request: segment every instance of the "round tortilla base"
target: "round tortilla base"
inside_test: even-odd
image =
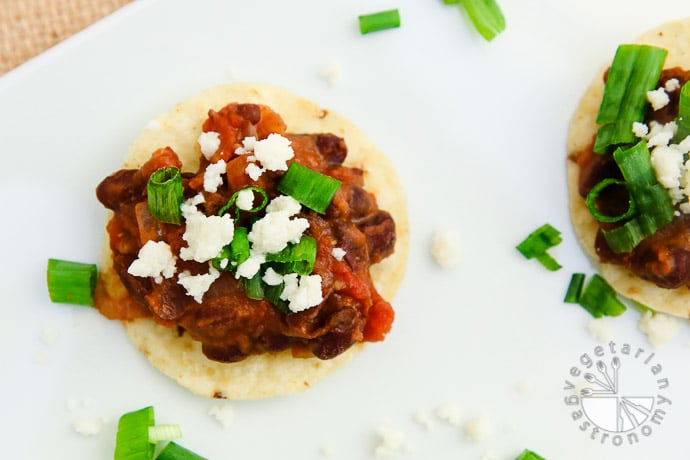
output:
[[[571,218],[575,232],[589,257],[600,265],[600,273],[618,293],[657,311],[677,316],[686,317],[690,316],[690,290],[686,287],[675,289],[663,289],[650,282],[641,279],[625,268],[616,264],[599,263],[594,248],[594,243],[598,228],[596,220],[592,217],[578,191],[579,166],[573,161],[567,160],[567,176]],[[609,65],[601,68],[596,77],[583,96],[571,121],[567,143],[568,158],[589,147],[597,131],[596,119],[604,88],[603,75]],[[667,23],[649,31],[638,38],[635,43],[654,45],[668,50],[665,68],[679,66],[690,70],[690,18]]]
[[[366,189],[375,194],[380,208],[391,213],[396,223],[396,246],[394,254],[371,268],[372,279],[383,297],[392,300],[403,278],[409,250],[409,224],[405,197],[394,167],[388,158],[378,150],[366,134],[344,117],[277,87],[252,84],[233,84],[214,87],[176,106],[169,112],[161,115],[146,126],[126,155],[124,168],[137,168],[148,159],[153,151],[162,146],[170,146],[177,152],[186,170],[196,171],[200,154],[197,139],[201,132],[201,127],[211,108],[218,110],[230,102],[266,104],[283,117],[290,133],[309,133],[330,132],[345,139],[348,149],[346,165],[363,168]],[[303,390],[313,385],[347,363],[364,348],[364,344],[357,344],[341,355],[331,360],[320,360],[316,358],[294,358],[289,350],[280,353],[251,356],[240,362],[227,364],[209,360],[202,354],[200,344],[185,335],[179,337],[175,328],[166,328],[149,319],[122,322],[131,340],[148,358],[152,365],[191,391],[202,396],[232,399],[253,399],[273,397]],[[110,253],[106,246],[101,268],[105,289],[116,298],[122,298],[124,289],[113,271]]]

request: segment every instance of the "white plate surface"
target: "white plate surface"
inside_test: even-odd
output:
[[[657,417],[617,437],[584,425],[583,407],[600,426],[610,426],[611,405],[575,402],[566,388],[572,368],[582,371],[599,344],[587,331],[589,316],[578,307],[562,303],[571,272],[594,273],[575,240],[568,216],[565,184],[565,139],[570,116],[589,81],[619,44],[660,23],[689,15],[690,9],[683,0],[562,0],[501,1],[508,29],[492,43],[484,42],[457,9],[438,0],[318,1],[139,0],[0,79],[0,129],[3,257],[0,266],[0,389],[2,458],[111,459],[118,415],[151,404],[160,423],[181,423],[185,435],[179,443],[212,459],[325,458],[375,458],[379,427],[389,427],[404,433],[405,447],[393,457],[409,459],[512,459],[527,446],[549,459],[686,459],[687,428],[690,424],[690,397],[685,388],[690,377],[690,327],[685,320],[676,339],[657,351],[637,329],[638,312],[632,310],[611,321],[622,373],[633,402],[654,401]],[[150,118],[212,84],[253,80],[279,85],[343,114],[366,130],[395,163],[408,197],[412,236],[409,270],[394,303],[398,313],[392,333],[341,371],[305,393],[267,401],[229,402],[236,418],[225,428],[207,413],[220,402],[193,396],[150,367],[128,342],[120,326],[85,308],[50,304],[44,283],[47,257],[96,262],[101,244],[104,212],[92,193],[100,180],[118,167],[127,147]],[[521,257],[513,247],[532,230],[547,221],[563,232],[564,242],[552,252],[565,268],[553,273]],[[429,256],[430,235],[438,228],[450,228],[461,235],[462,263],[454,270],[440,270]],[[357,28],[357,15],[389,8],[400,8],[402,28],[361,36]],[[467,440],[464,425],[481,415],[492,424],[486,440]],[[443,404],[457,404],[460,426],[451,426],[433,414]],[[102,427],[93,437],[76,434],[74,424],[93,421]],[[320,72],[333,63],[340,69],[340,82],[331,86]],[[429,431],[415,419],[415,413],[427,414],[434,425]],[[613,353],[607,345],[600,360],[610,364]],[[633,352],[623,356],[621,345],[629,344]]]

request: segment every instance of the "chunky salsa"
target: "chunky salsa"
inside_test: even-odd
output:
[[[393,253],[396,240],[396,227],[391,215],[378,207],[376,197],[364,188],[363,169],[343,165],[348,151],[344,139],[330,133],[308,134],[289,133],[283,119],[268,106],[232,103],[217,111],[211,110],[202,128],[204,133],[217,133],[219,144],[212,156],[201,155],[198,171],[181,173],[185,200],[201,194],[204,199],[197,207],[207,216],[216,215],[237,191],[252,187],[261,188],[270,200],[280,195],[277,185],[286,172],[267,170],[253,180],[246,168],[253,160],[250,155],[236,153],[246,138],[266,139],[269,135],[277,134],[289,140],[295,156],[286,163],[295,162],[342,182],[324,213],[319,213],[302,206],[297,216],[309,222],[306,233],[317,242],[313,273],[320,276],[322,300],[318,305],[296,312],[287,311],[266,299],[254,299],[247,296],[245,281],[229,271],[221,271],[198,303],[179,282],[178,277],[160,278],[133,276],[128,270],[147,241],[166,242],[176,255],[185,247],[185,225],[160,222],[152,216],[147,204],[147,181],[153,173],[163,167],[183,168],[178,155],[169,147],[160,148],[138,169],[122,169],[105,178],[97,187],[97,199],[113,213],[107,225],[114,270],[127,292],[126,299],[115,298],[99,282],[95,295],[96,306],[107,318],[123,320],[145,317],[189,335],[202,344],[202,351],[210,359],[222,362],[237,362],[251,355],[290,349],[294,356],[329,359],[341,354],[357,342],[382,340],[391,327],[395,314],[390,304],[379,295],[369,272],[370,267]],[[224,179],[214,193],[204,189],[204,174],[208,165],[222,161],[226,163]],[[209,272],[209,264],[176,257],[176,270],[194,275]],[[249,228],[258,217],[251,213],[239,213],[234,226]]]

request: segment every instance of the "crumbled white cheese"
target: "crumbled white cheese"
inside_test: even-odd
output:
[[[632,127],[632,131],[636,137],[641,138],[646,138],[646,137],[649,133],[649,128],[645,123],[639,122],[633,122]]]
[[[233,423],[235,416],[233,408],[228,401],[227,403],[214,405],[210,407],[208,412],[210,416],[214,417],[224,428],[228,427]]]
[[[377,430],[381,442],[375,447],[375,455],[378,457],[390,457],[402,452],[405,445],[405,436],[403,432],[395,428],[384,426]]]
[[[296,200],[292,197],[287,195],[280,195],[271,200],[271,202],[267,205],[266,210],[267,213],[273,213],[280,212],[285,213],[289,217],[293,216],[301,211],[301,204]]]
[[[320,275],[315,275],[299,276],[294,273],[283,276],[285,286],[280,296],[281,300],[288,301],[288,308],[295,313],[305,310],[320,304],[323,300],[322,287],[322,279]]]
[[[250,178],[254,181],[257,181],[263,173],[264,169],[259,166],[255,163],[250,163],[246,165],[245,171]]]
[[[280,285],[283,281],[283,275],[278,274],[273,268],[269,267],[264,274],[262,279],[267,285],[271,286],[275,286]]]
[[[235,203],[238,208],[242,210],[249,210],[253,208],[254,204],[254,192],[250,189],[244,189],[238,192],[237,198]]]
[[[287,138],[275,133],[270,133],[267,138],[254,142],[254,155],[266,170],[273,171],[285,171],[288,167],[286,162],[294,157],[294,151],[291,146],[291,141]]]
[[[445,229],[440,229],[435,231],[432,237],[431,253],[435,261],[443,268],[454,268],[459,264],[460,258],[460,239],[459,235],[456,231]]]
[[[161,241],[156,242],[149,240],[140,248],[137,258],[132,262],[128,268],[128,273],[134,276],[143,277],[152,277],[156,283],[160,284],[164,278],[168,279],[172,277],[176,270],[176,260],[169,245],[165,242]]]
[[[678,150],[669,146],[658,146],[652,150],[651,157],[651,163],[656,173],[658,181],[666,188],[678,188],[680,185],[680,180],[682,173],[682,168],[684,163],[683,154]]]
[[[455,402],[447,402],[438,406],[435,411],[435,414],[438,418],[452,426],[460,426],[460,412],[458,406]]]
[[[650,103],[652,107],[655,111],[660,109],[666,106],[670,102],[670,98],[663,87],[660,87],[655,90],[647,91],[647,99]]]
[[[44,344],[48,345],[52,345],[56,343],[59,337],[59,333],[57,329],[51,326],[46,326],[42,329],[41,338]]]
[[[414,414],[414,418],[416,422],[420,424],[426,431],[432,431],[434,425],[431,417],[428,413],[421,410],[417,410]]]
[[[482,441],[489,437],[492,434],[493,428],[491,421],[486,415],[481,415],[469,421],[465,426],[465,434],[468,439],[475,441]]]
[[[181,207],[182,213],[185,220],[186,226],[185,232],[182,237],[189,245],[180,249],[180,257],[184,260],[194,260],[198,262],[205,262],[217,256],[224,247],[232,241],[234,233],[234,226],[233,221],[229,214],[225,214],[222,216],[206,216],[196,208],[195,203],[199,198],[193,198],[184,203]]]
[[[280,251],[286,247],[289,242],[297,243],[306,229],[309,228],[309,222],[304,218],[291,218],[288,212],[267,212],[264,217],[256,221],[248,234],[248,240],[252,243],[252,247],[256,252],[269,253],[275,253]]]
[[[653,121],[650,123],[651,127],[649,134],[647,136],[647,144],[649,148],[668,145],[671,140],[675,135],[677,130],[677,124],[673,121],[663,124]]]
[[[220,272],[214,268],[209,263],[209,273],[193,275],[188,271],[184,271],[178,275],[178,283],[184,287],[188,295],[194,298],[197,303],[202,303],[203,297],[215,280],[219,278]]]
[[[602,317],[600,318],[593,318],[588,321],[587,327],[589,334],[595,339],[602,343],[607,343],[611,341],[613,337],[613,329],[610,320],[606,317]]]
[[[338,261],[342,261],[346,254],[346,251],[341,248],[337,247],[336,247],[332,249],[331,253],[334,258]]]
[[[219,133],[211,131],[207,132],[202,132],[199,137],[197,141],[200,147],[201,152],[205,158],[210,160],[211,158],[216,152],[220,146],[220,140]]]
[[[335,87],[340,82],[341,78],[341,68],[338,62],[332,59],[331,58],[321,69],[320,74],[327,82],[331,87]]]
[[[249,279],[255,276],[259,272],[261,265],[265,262],[266,258],[265,254],[261,253],[254,253],[250,252],[249,258],[247,259],[238,266],[235,273],[235,277],[238,278],[243,277]]]
[[[93,436],[98,434],[102,431],[103,425],[103,421],[99,419],[84,419],[82,420],[78,420],[73,422],[73,428],[75,432],[81,435],[86,436]]]
[[[680,324],[677,318],[661,313],[654,313],[648,310],[643,314],[638,322],[638,329],[645,334],[649,342],[653,347],[658,348],[662,346],[675,337],[679,331]]]
[[[256,136],[247,136],[242,141],[242,146],[235,149],[235,154],[239,155],[243,155],[253,151],[256,140]]]
[[[218,162],[210,164],[207,166],[204,172],[204,179],[203,186],[205,191],[208,192],[213,193],[217,192],[218,187],[223,183],[222,174],[226,173],[226,162],[223,160],[219,160]]]
[[[671,93],[675,91],[681,87],[679,80],[675,78],[673,78],[666,81],[664,87],[667,93]]]

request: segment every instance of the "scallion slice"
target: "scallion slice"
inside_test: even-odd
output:
[[[545,460],[543,457],[532,451],[528,449],[524,449],[518,456],[515,460]]]
[[[506,25],[505,18],[498,4],[495,0],[460,0],[460,3],[467,12],[470,19],[476,29],[487,41],[491,41],[500,33],[504,30]]]
[[[636,206],[629,193],[628,208],[623,214],[615,216],[609,216],[600,212],[596,204],[600,194],[607,188],[613,186],[625,186],[625,181],[618,179],[610,178],[606,178],[594,186],[587,195],[585,202],[590,212],[594,218],[600,222],[606,222],[610,223],[617,222],[628,219],[634,216],[636,212]]]
[[[562,239],[561,233],[549,224],[544,224],[536,230],[529,234],[516,248],[521,254],[528,259],[536,258],[544,267],[551,271],[555,271],[561,268],[561,265],[547,253],[548,249],[561,243]]]
[[[632,251],[644,238],[653,234],[661,227],[672,221],[674,213],[673,204],[669,194],[657,181],[650,159],[650,153],[645,141],[640,141],[635,145],[626,149],[619,148],[612,154],[625,180],[626,186],[635,205],[636,211],[633,218],[620,227],[603,231],[604,236],[610,249],[615,252],[623,253]]]
[[[579,304],[590,313],[593,317],[598,318],[605,316],[619,316],[626,310],[626,306],[618,299],[615,291],[599,274],[594,274],[582,292],[580,297]]]
[[[169,223],[180,224],[182,220],[180,207],[183,201],[183,187],[181,173],[179,169],[175,167],[165,167],[157,170],[151,175],[147,184],[148,204],[150,213],[159,221]]]
[[[241,210],[237,207],[235,220],[239,219],[239,211],[243,211],[251,213],[255,213],[260,211],[264,209],[268,202],[268,196],[266,191],[259,187],[254,186],[250,186],[237,191],[233,193],[233,194],[226,204],[219,210],[217,214],[221,216],[228,211],[235,205],[240,192],[248,190],[259,194],[262,198],[262,200],[260,204],[248,210]]]
[[[654,89],[657,84],[667,53],[665,49],[644,45],[620,45],[616,52],[609,71],[602,100],[596,121],[600,126],[595,140],[594,151],[598,153],[607,153],[612,146],[634,143],[636,139],[632,129],[632,122],[643,120],[648,101],[646,95],[647,91]]]
[[[242,284],[244,288],[246,295],[249,299],[258,300],[264,299],[264,284],[262,280],[261,272],[259,272],[250,279],[242,278]]]
[[[679,96],[678,111],[678,115],[676,119],[677,129],[674,139],[676,143],[683,141],[690,133],[690,86],[687,81],[682,87]]]
[[[97,266],[94,264],[88,264],[49,258],[47,266],[47,283],[50,298],[52,302],[90,306],[94,306],[93,293],[95,288],[97,276]]]
[[[579,303],[581,295],[582,289],[585,279],[585,274],[581,273],[573,273],[567,289],[566,294],[564,300],[565,303]]]
[[[180,425],[176,424],[165,424],[159,425],[149,426],[148,432],[149,442],[154,444],[163,441],[170,441],[182,437],[182,431]]]
[[[323,214],[331,202],[336,192],[341,185],[341,181],[320,173],[296,162],[292,162],[289,166],[288,169],[277,185],[277,189],[282,193],[290,196],[308,208],[317,212]]]
[[[114,460],[151,460],[153,457],[155,445],[149,442],[149,427],[153,426],[155,422],[154,411],[153,407],[149,406],[123,415],[119,418],[114,456]]]
[[[313,270],[317,252],[317,244],[315,239],[308,235],[303,235],[297,244],[289,244],[280,252],[266,255],[266,261],[279,263],[282,268],[278,272],[283,274],[288,273],[296,273],[299,275],[307,275],[311,274]]]
[[[358,16],[360,30],[361,34],[366,34],[371,32],[400,27],[400,15],[398,9],[392,9]]]
[[[169,442],[166,446],[160,453],[155,460],[207,460],[206,458],[199,455],[185,448],[174,442]]]

